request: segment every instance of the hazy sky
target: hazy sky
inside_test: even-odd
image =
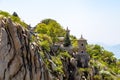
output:
[[[17,12],[21,19],[25,21],[25,22],[34,26],[42,20],[46,18],[50,18],[54,19],[59,23],[65,28],[68,26],[71,31],[71,34],[75,35],[78,39],[81,35],[82,34],[88,41],[89,42],[100,42],[111,45],[118,44],[120,44],[120,4],[120,0],[0,0],[0,10],[6,11],[12,14],[14,11]]]

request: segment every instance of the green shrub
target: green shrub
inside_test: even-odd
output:
[[[101,79],[100,75],[95,75],[94,78],[94,80],[101,80]]]

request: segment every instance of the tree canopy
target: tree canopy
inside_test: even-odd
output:
[[[57,40],[58,42],[58,37],[64,36],[65,32],[65,31],[61,25],[54,20],[52,19],[45,19],[40,22],[40,23],[36,25],[35,32],[43,34],[45,34],[49,35],[52,39],[52,40],[54,44]]]
[[[69,32],[66,31],[66,35],[64,41],[64,45],[63,43],[64,47],[68,47],[71,46],[71,42]]]

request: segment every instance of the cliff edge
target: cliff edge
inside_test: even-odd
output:
[[[48,72],[44,70],[48,70],[44,67],[44,64],[42,60],[38,54],[38,47],[31,43],[30,42],[30,35],[29,31],[28,31],[20,25],[16,23],[13,23],[11,19],[9,18],[4,18],[0,19],[0,80],[50,80],[49,76],[48,78],[48,73],[45,72]]]

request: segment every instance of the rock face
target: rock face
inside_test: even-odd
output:
[[[52,57],[58,59],[57,54],[60,51],[64,52],[67,51],[70,55],[73,53],[68,46],[68,50],[67,48],[62,49],[61,47],[56,45],[56,46],[51,48],[50,52],[47,52],[42,49],[40,45],[38,46],[37,42],[31,42],[31,32],[24,28],[20,25],[16,23],[12,22],[10,18],[4,18],[0,19],[0,80],[86,80],[82,78],[84,77],[88,80],[90,80],[88,76],[90,75],[88,74],[84,74],[87,72],[83,71],[79,71],[81,70],[77,67],[78,62],[77,62],[75,57],[71,57],[62,56],[60,57],[62,69],[63,72],[60,74],[61,69],[53,60],[52,62]],[[84,58],[86,57],[82,56],[84,57],[81,56],[82,58],[77,58],[77,59],[81,60],[85,63],[84,59],[83,60],[81,59]],[[40,53],[41,53],[41,50],[44,54],[44,59],[42,56]],[[56,70],[54,69],[58,67],[59,67],[57,72]],[[72,56],[74,56],[73,54]],[[83,66],[84,68],[84,65]]]
[[[50,80],[49,74],[42,60],[38,54],[38,47],[30,43],[30,35],[29,31],[28,31],[24,29],[19,25],[12,22],[11,19],[5,19],[5,18],[0,20],[0,80]]]

